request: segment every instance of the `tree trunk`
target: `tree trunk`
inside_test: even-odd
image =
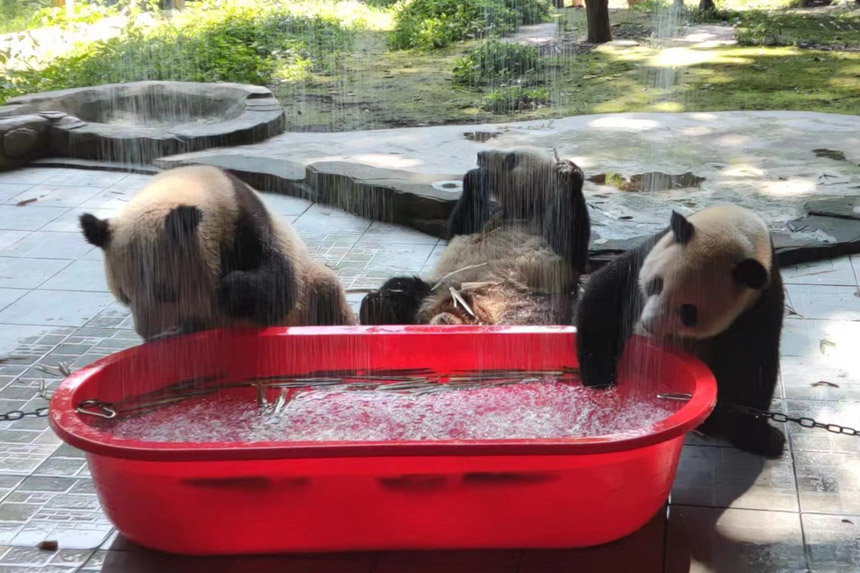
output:
[[[715,5],[713,0],[700,0],[699,6],[699,10],[703,12],[710,11],[715,11],[716,9]]]
[[[604,43],[612,40],[609,18],[608,7],[608,0],[586,0],[587,34],[587,42],[592,43]]]
[[[674,0],[674,7],[683,9],[684,7],[684,0]]]
[[[554,0],[554,3],[555,7],[561,9],[565,8],[565,0]]]

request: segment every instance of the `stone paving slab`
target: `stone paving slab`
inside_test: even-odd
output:
[[[858,534],[860,522],[860,452],[854,438],[789,427],[790,448],[780,460],[767,461],[737,451],[718,441],[687,437],[670,505],[641,530],[615,543],[590,549],[555,551],[487,551],[393,552],[327,555],[196,558],[174,556],[145,550],[117,535],[100,508],[82,452],[60,442],[41,418],[0,423],[0,571],[156,573],[346,572],[443,571],[447,573],[514,572],[732,572],[781,573],[798,571],[849,572],[859,571]],[[44,406],[39,390],[42,380],[55,389],[61,379],[38,370],[39,365],[69,364],[74,370],[138,342],[128,311],[100,289],[100,252],[87,246],[76,229],[74,219],[91,197],[77,205],[54,207],[34,202],[22,207],[6,206],[11,213],[0,221],[0,274],[18,287],[0,287],[0,407],[0,412]],[[772,409],[855,426],[860,412],[860,360],[856,359],[860,320],[856,294],[860,288],[860,257],[843,258],[792,267],[784,271],[792,314],[787,318],[782,341],[782,376]],[[332,266],[347,289],[349,302],[357,307],[365,289],[377,287],[394,272],[427,272],[444,248],[444,242],[411,229],[367,220],[299,198],[268,194],[263,197],[269,208],[291,222],[308,243],[315,259]],[[0,186],[14,186],[15,196],[51,182],[71,181],[70,189],[91,187],[99,198],[122,189],[121,199],[100,212],[109,216],[149,179],[145,176],[43,169],[28,169],[0,174]],[[60,542],[58,552],[37,551],[35,544],[48,538]]]

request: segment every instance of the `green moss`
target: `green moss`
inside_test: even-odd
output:
[[[836,46],[844,45],[853,46],[860,46],[860,12],[855,10],[817,13],[788,11],[784,12],[767,12],[755,10],[739,14],[740,23],[736,31],[738,42],[743,45],[765,45]]]

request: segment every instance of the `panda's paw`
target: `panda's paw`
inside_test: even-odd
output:
[[[581,182],[583,177],[583,173],[577,165],[570,161],[562,161],[556,162],[553,167],[556,177],[562,188],[567,188]]]
[[[754,454],[773,459],[781,457],[783,453],[786,439],[784,433],[779,429],[770,425],[762,419],[759,424],[751,425],[738,432],[733,432],[732,436],[727,436],[732,444],[739,449]]]
[[[584,364],[580,363],[580,376],[583,386],[595,389],[604,389],[612,387],[616,384],[616,378],[614,368],[610,369],[593,365]]]

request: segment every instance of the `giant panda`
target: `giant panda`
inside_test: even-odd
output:
[[[412,276],[394,277],[362,300],[360,319],[363,324],[563,324],[572,321],[573,297],[587,260],[590,224],[583,192],[584,175],[573,162],[554,160],[549,154],[528,149],[482,151],[478,155],[478,167],[464,175],[462,194],[449,220],[448,231],[449,244],[428,279]]]
[[[117,217],[103,220],[89,213],[80,216],[80,225],[87,241],[103,250],[106,277],[111,292],[132,311],[136,331],[146,340],[169,333],[221,327],[287,325],[349,325],[356,322],[334,273],[324,266],[313,262],[302,241],[291,228],[269,213],[255,191],[231,174],[212,166],[194,166],[173,169],[157,175],[139,194],[132,198]]]
[[[576,320],[581,379],[586,386],[605,387],[616,383],[616,368],[625,344],[634,332],[696,354],[712,371],[718,384],[718,405],[701,430],[722,436],[739,449],[770,457],[781,456],[785,439],[783,433],[762,419],[738,412],[737,406],[768,410],[778,378],[780,338],[784,311],[784,290],[766,223],[753,212],[734,205],[709,207],[686,218],[673,211],[670,227],[599,270],[590,278],[579,301]]]

